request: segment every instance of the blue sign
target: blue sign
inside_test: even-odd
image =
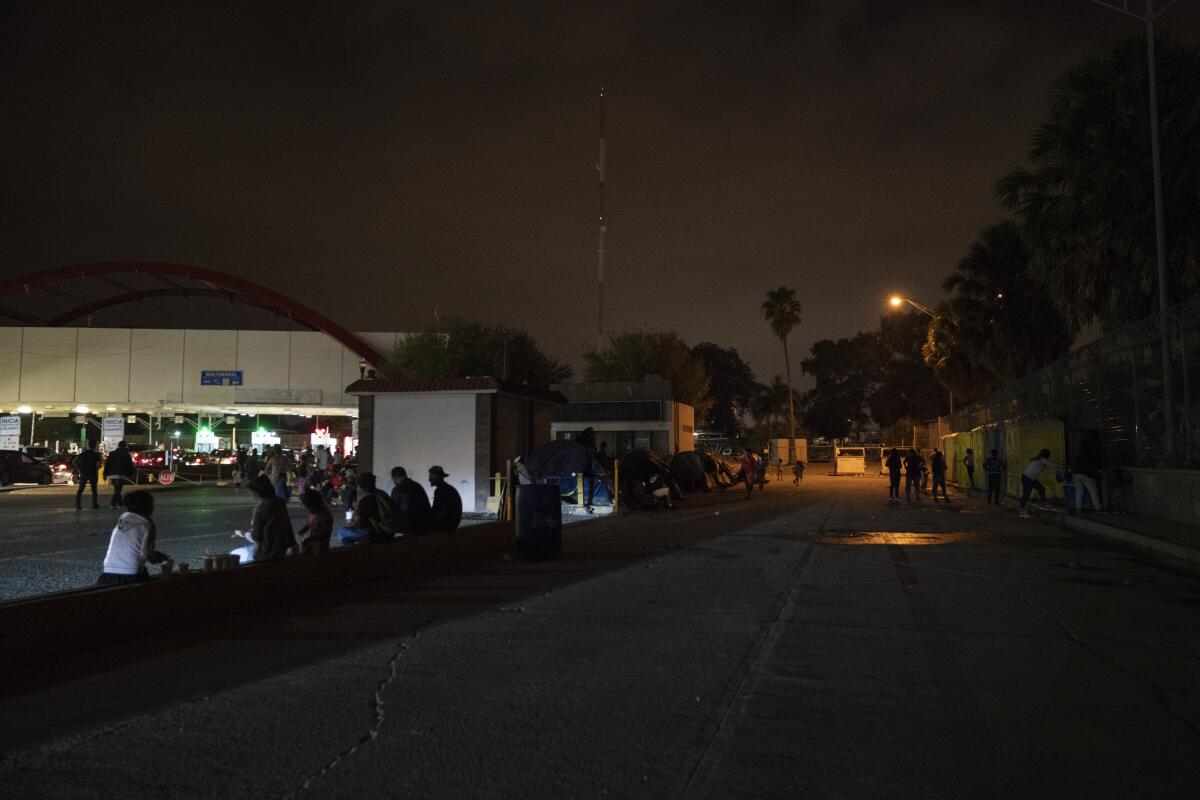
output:
[[[243,372],[239,370],[234,371],[201,371],[201,386],[243,386]]]

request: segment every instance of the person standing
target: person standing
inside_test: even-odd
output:
[[[936,448],[932,451],[930,469],[932,476],[932,493],[934,501],[938,503],[938,488],[940,485],[942,492],[942,496],[946,503],[950,503],[947,490],[945,476],[947,465],[944,455]]]
[[[986,474],[988,498],[987,502],[999,505],[1001,496],[1003,474],[1005,466],[1003,461],[999,456],[997,449],[992,449],[990,455],[985,461],[983,465]]]
[[[461,521],[462,511],[462,502],[458,491],[452,486],[446,483],[445,479],[448,475],[441,466],[436,466],[429,467],[429,483],[434,489],[434,496],[431,508],[430,527],[434,532],[453,531],[458,527]]]
[[[318,486],[325,481],[327,471],[330,465],[330,459],[329,452],[324,444],[318,444],[314,456],[314,466],[313,483]]]
[[[248,462],[248,457],[244,448],[238,448],[235,455],[235,466],[233,474],[233,487],[235,492],[240,492]]]
[[[774,463],[776,475],[776,480],[781,483],[782,483],[784,476],[782,458],[777,454],[774,459]]]
[[[1021,477],[1022,489],[1022,495],[1019,507],[1019,517],[1031,517],[1028,508],[1028,502],[1031,495],[1034,491],[1038,493],[1042,502],[1046,501],[1045,489],[1040,480],[1041,473],[1047,469],[1058,469],[1058,466],[1050,461],[1051,451],[1047,449],[1042,449],[1037,456],[1032,459],[1024,470]]]
[[[902,467],[903,463],[897,448],[893,448],[885,462],[889,475],[889,502],[898,502]]]
[[[264,471],[269,481],[274,488],[277,497],[286,501],[287,497],[287,473],[282,454],[282,449],[279,445],[269,451]]]
[[[963,462],[967,472],[969,486],[968,487],[968,495],[975,487],[975,462],[973,449],[968,448],[964,457]]]
[[[427,493],[417,482],[408,477],[405,468],[397,466],[392,468],[391,473],[393,488],[390,495],[396,532],[408,535],[421,535],[429,533],[429,523],[431,512],[431,507]]]
[[[793,485],[798,485],[802,480],[805,466],[802,460],[797,459],[793,466],[793,474],[794,476]]]
[[[909,448],[904,460],[905,476],[905,499],[911,501],[913,493],[919,498],[921,492],[920,483],[923,460],[914,448]]]
[[[82,497],[86,486],[90,483],[92,498],[92,509],[100,508],[98,501],[98,474],[101,461],[100,454],[96,451],[96,441],[89,441],[86,449],[74,459],[73,464],[79,476],[79,482],[75,500],[75,510],[81,510]]]
[[[1097,481],[1100,473],[1099,459],[1091,441],[1083,440],[1080,445],[1074,466],[1074,487],[1075,512],[1082,514],[1084,506],[1083,502],[1085,491],[1089,496],[1094,510],[1101,510]]]
[[[125,441],[121,439],[115,451],[108,456],[105,463],[105,472],[106,478],[113,488],[113,494],[110,502],[111,508],[118,508],[123,505],[122,494],[126,483],[133,482],[134,468],[132,457]]]
[[[754,483],[757,471],[753,455],[747,449],[743,454],[741,462],[741,469],[746,488],[747,498],[748,500],[753,493]]]
[[[246,457],[243,479],[247,487],[260,475],[262,468],[258,453],[256,448],[251,448]]]

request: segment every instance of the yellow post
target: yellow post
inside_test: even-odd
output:
[[[613,513],[617,513],[619,510],[619,460],[614,460],[613,465]]]
[[[577,473],[576,500],[576,506],[578,507],[584,505],[584,478],[582,473]]]

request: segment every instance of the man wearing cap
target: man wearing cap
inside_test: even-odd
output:
[[[462,510],[462,503],[460,495],[454,487],[444,481],[448,475],[441,466],[432,466],[429,470],[429,484],[434,487],[434,496],[430,519],[430,530],[437,532],[455,530],[461,522]]]

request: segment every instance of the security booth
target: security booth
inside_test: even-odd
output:
[[[863,475],[865,471],[866,452],[864,447],[836,447],[835,452],[835,475]]]
[[[439,464],[448,474],[447,482],[458,490],[465,512],[485,512],[495,486],[495,475],[504,471],[506,463],[550,441],[551,410],[566,400],[558,393],[488,377],[434,379],[362,379],[351,384],[345,391],[359,398],[359,469],[375,473],[382,489],[390,488],[389,473],[393,466],[404,466],[412,479],[425,485],[428,467]]]

